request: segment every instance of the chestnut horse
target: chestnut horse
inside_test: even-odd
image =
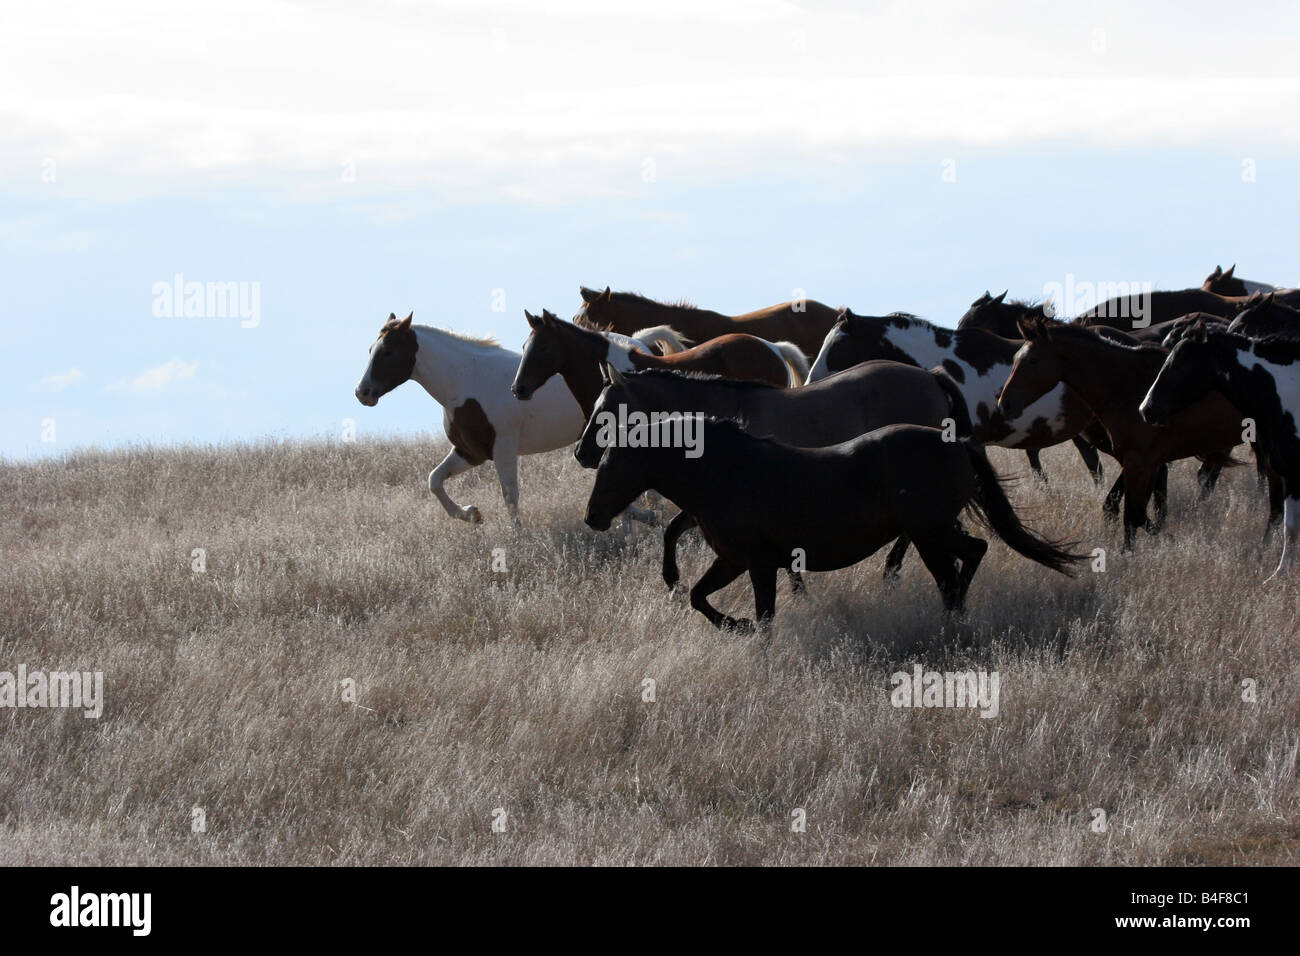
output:
[[[1137,409],[1168,354],[1158,345],[1125,345],[1088,328],[1036,318],[1020,324],[1024,344],[1016,354],[1012,370],[999,396],[999,406],[1007,416],[1016,416],[1043,395],[1065,383],[1091,407],[1109,435],[1113,455],[1120,461],[1124,486],[1124,549],[1133,550],[1137,528],[1146,526],[1146,508],[1161,465],[1190,456],[1229,464],[1232,450],[1242,439],[1242,416],[1222,395],[1211,394],[1179,412],[1163,428],[1147,424]]]
[[[622,336],[603,333],[565,321],[545,309],[540,317],[525,312],[531,331],[523,349],[511,389],[517,399],[526,400],[554,375],[560,374],[587,418],[603,386],[601,367],[604,362],[622,372],[656,368],[721,375],[727,378],[764,382],[773,385],[803,385],[808,369],[799,348],[788,342],[769,342],[751,335],[731,334],[664,356],[651,355],[627,346]],[[639,330],[633,338],[645,336],[650,330]]]
[[[1270,580],[1293,571],[1300,530],[1300,342],[1279,338],[1255,340],[1202,324],[1194,325],[1171,351],[1139,407],[1143,419],[1154,425],[1165,424],[1212,392],[1223,394],[1232,405],[1255,422],[1257,446],[1276,474],[1277,497],[1285,497],[1285,534],[1281,560]]]
[[[952,440],[943,430],[915,425],[890,425],[841,444],[819,449],[800,449],[746,433],[735,421],[701,419],[704,454],[691,458],[675,447],[636,447],[615,441],[604,451],[587,508],[586,523],[596,530],[607,530],[613,517],[644,491],[654,489],[694,516],[717,558],[690,591],[691,605],[719,629],[753,630],[752,622],[720,613],[707,598],[747,571],[753,589],[757,621],[766,633],[775,613],[777,572],[797,560],[813,572],[851,567],[901,535],[912,539],[940,590],[945,611],[960,612],[974,574],[987,549],[987,542],[962,531],[958,519],[967,510],[1020,554],[1063,574],[1081,558],[1023,526],[981,447],[969,439]]]
[[[668,325],[695,343],[703,343],[729,333],[745,333],[770,341],[787,341],[795,343],[810,361],[815,357],[827,332],[836,320],[837,310],[813,300],[795,300],[741,315],[729,316],[683,303],[669,304],[658,302],[635,293],[603,291],[580,287],[583,304],[573,318],[574,323],[591,328],[629,334],[634,330],[661,324]]]

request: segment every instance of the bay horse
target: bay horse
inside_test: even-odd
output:
[[[1179,412],[1163,428],[1147,424],[1137,409],[1164,361],[1167,352],[1156,344],[1126,345],[1100,335],[1090,328],[1037,318],[1021,324],[1023,342],[999,398],[999,406],[1011,417],[1064,382],[1092,408],[1109,436],[1113,454],[1121,463],[1124,492],[1124,550],[1133,550],[1137,528],[1146,527],[1146,508],[1161,464],[1194,456],[1224,464],[1235,464],[1230,454],[1242,437],[1242,416],[1222,395],[1211,394]]]
[[[1093,423],[1093,412],[1066,387],[1055,390],[1028,408],[1016,420],[1009,420],[997,407],[997,397],[1021,343],[977,329],[954,330],[942,328],[916,316],[898,312],[884,317],[858,316],[846,308],[826,338],[808,379],[810,384],[867,359],[887,359],[926,368],[943,367],[958,385],[970,414],[976,441],[1033,452],[1075,438]],[[1079,449],[1098,482],[1100,467],[1095,451],[1086,446]],[[1088,434],[1102,445],[1108,451],[1107,439],[1095,429]]]
[[[604,451],[587,508],[586,523],[595,530],[607,530],[613,517],[639,495],[653,488],[695,517],[716,558],[690,591],[690,604],[717,628],[752,632],[753,622],[720,613],[707,598],[747,571],[753,591],[757,622],[767,635],[775,612],[777,572],[800,558],[809,571],[830,571],[854,565],[901,535],[911,538],[938,586],[946,612],[960,612],[973,577],[987,549],[987,542],[962,531],[958,519],[967,510],[1022,555],[1064,574],[1081,557],[1025,528],[1001,487],[1001,480],[978,444],[968,439],[949,440],[940,429],[911,425],[890,425],[836,446],[814,449],[798,448],[748,434],[736,422],[705,418],[701,424],[704,453],[692,459],[675,447],[632,447],[630,442],[614,442]]]
[[[941,370],[925,371],[914,366],[888,361],[864,362],[803,388],[787,389],[756,382],[727,380],[717,376],[654,369],[624,376],[616,371],[597,400],[596,408],[691,414],[740,421],[749,433],[799,447],[822,447],[840,443],[889,424],[912,424],[942,427],[950,420],[955,437],[969,436],[971,429],[965,403],[952,380]],[[680,535],[696,524],[692,514],[682,510],[670,523],[664,533],[663,579],[671,590],[680,581],[675,549]],[[585,429],[574,456],[584,468],[598,468],[602,452],[595,429]],[[895,578],[908,546],[907,538],[901,536],[886,561],[885,578]],[[802,587],[801,579],[791,573],[796,590]]]
[[[814,300],[805,299],[783,303],[741,315],[728,315],[682,303],[672,304],[659,302],[631,292],[612,292],[608,286],[602,291],[579,287],[583,303],[572,319],[576,324],[600,330],[609,330],[625,334],[644,327],[667,324],[697,345],[730,333],[745,333],[770,341],[786,341],[795,343],[809,361],[815,356],[827,332],[836,320],[837,310]]]
[[[623,373],[652,368],[722,375],[728,378],[751,380],[782,386],[802,385],[809,369],[798,347],[788,342],[771,342],[746,334],[731,334],[659,357],[628,346],[625,336],[596,331],[561,319],[544,309],[541,317],[525,312],[530,328],[510,390],[519,399],[527,401],[537,389],[557,374],[562,378],[587,418],[603,386],[602,365],[607,364]],[[639,330],[633,338],[656,335],[663,327]]]
[[[391,313],[371,348],[367,365],[354,394],[363,405],[373,407],[381,397],[408,380],[415,380],[444,408],[443,425],[453,449],[428,477],[429,489],[451,517],[475,523],[483,521],[477,507],[457,505],[444,490],[444,482],[489,460],[493,460],[506,504],[514,523],[519,524],[517,456],[545,452],[570,445],[581,435],[584,419],[579,405],[558,380],[537,389],[532,406],[524,407],[511,396],[510,383],[521,356],[490,340],[412,323],[413,313],[401,320]]]
[[[1200,323],[1189,330],[1170,352],[1139,407],[1144,421],[1162,426],[1212,393],[1222,394],[1239,412],[1255,421],[1257,443],[1278,477],[1278,497],[1284,497],[1285,531],[1281,561],[1269,580],[1292,573],[1300,536],[1300,342],[1278,337],[1256,340]]]

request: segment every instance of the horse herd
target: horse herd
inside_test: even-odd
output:
[[[748,572],[760,626],[771,622],[780,570],[801,590],[801,572],[842,569],[895,542],[885,566],[889,578],[913,545],[939,588],[945,611],[958,612],[988,544],[962,529],[967,514],[1021,554],[1063,574],[1085,558],[1068,543],[1048,540],[1021,523],[983,449],[988,444],[1024,450],[1040,477],[1039,450],[1071,440],[1100,485],[1102,451],[1122,469],[1102,506],[1108,516],[1123,515],[1124,549],[1133,550],[1139,529],[1157,533],[1165,522],[1167,463],[1195,456],[1203,499],[1238,445],[1248,441],[1269,503],[1266,538],[1284,521],[1282,557],[1270,581],[1293,571],[1300,522],[1300,290],[1260,287],[1217,267],[1200,288],[1143,293],[1102,303],[1067,323],[1054,318],[1051,303],[1012,302],[984,293],[953,330],[902,312],[870,317],[803,299],[736,317],[632,294],[581,288],[582,305],[571,321],[525,312],[530,332],[521,354],[494,342],[389,317],[373,346],[355,397],[366,406],[411,378],[441,404],[452,451],[429,475],[429,489],[452,517],[481,522],[478,508],[455,504],[444,488],[447,479],[492,460],[512,519],[519,522],[518,457],[573,445],[578,463],[597,471],[585,521],[602,531],[619,515],[652,522],[654,514],[634,504],[643,493],[656,492],[681,508],[664,531],[663,578],[677,587],[676,540],[698,525],[716,559],[690,591],[691,604],[719,628],[752,629],[752,622],[720,613],[708,596]],[[677,441],[693,427],[695,452]]]

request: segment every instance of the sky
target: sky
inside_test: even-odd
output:
[[[1300,10],[1295,4],[1109,3],[817,3],[672,0],[649,3],[499,0],[428,1],[0,3],[0,371],[8,385],[0,411],[0,456],[19,460],[85,448],[297,438],[441,433],[441,409],[414,383],[363,409],[352,395],[379,327],[390,312],[522,346],[525,309],[576,312],[580,285],[635,291],[737,314],[803,295],[869,315],[903,309],[951,326],[983,290],[1039,299],[1052,286],[1139,282],[1166,289],[1198,285],[1217,263],[1259,282],[1300,285],[1294,233],[1300,207],[1300,75],[1294,67]],[[205,292],[202,308],[186,310],[184,296],[194,282]]]

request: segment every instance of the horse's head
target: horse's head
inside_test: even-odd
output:
[[[1188,326],[1168,356],[1139,407],[1143,419],[1153,425],[1165,425],[1174,414],[1198,400],[1215,387],[1219,366],[1209,327],[1203,320],[1196,320]]]
[[[807,382],[811,383],[870,359],[883,357],[880,353],[882,347],[883,329],[882,324],[867,317],[855,315],[848,307],[839,309],[836,321],[828,332],[808,375]]]
[[[1234,276],[1235,264],[1225,271],[1217,264],[1214,271],[1207,277],[1202,286],[1202,290],[1224,296],[1244,296],[1248,294],[1248,290],[1243,280]]]
[[[572,319],[574,324],[603,331],[610,327],[612,318],[609,314],[613,302],[611,289],[607,286],[602,292],[585,287],[580,287],[580,294],[584,302]]]
[[[1038,316],[1018,322],[1018,330],[1025,343],[1016,354],[1011,372],[999,396],[998,407],[1007,418],[1016,418],[1031,404],[1061,382],[1064,370],[1054,330],[1060,326],[1050,320]]]
[[[521,360],[510,389],[516,398],[527,401],[551,376],[562,371],[565,356],[560,321],[556,315],[544,309],[541,316],[536,316],[524,310],[531,331],[523,347]]]
[[[592,413],[574,450],[575,458],[583,468],[594,469],[599,467],[606,449],[617,443],[618,434],[617,427],[620,406],[628,412],[642,408],[643,404],[634,393],[632,388],[622,374],[606,363],[601,363],[601,373],[605,384],[592,409]]]
[[[369,360],[360,382],[355,390],[356,397],[365,406],[375,406],[380,397],[409,379],[414,369],[418,346],[416,334],[412,328],[413,313],[400,321],[391,312],[389,318],[382,327],[378,338],[371,347]]]
[[[1006,291],[995,297],[986,291],[982,296],[975,300],[956,325],[959,330],[980,329],[1005,338],[1020,339],[1019,321],[1039,316],[1050,318],[1052,314],[1050,303],[1035,306],[1022,302],[1006,302]]]

